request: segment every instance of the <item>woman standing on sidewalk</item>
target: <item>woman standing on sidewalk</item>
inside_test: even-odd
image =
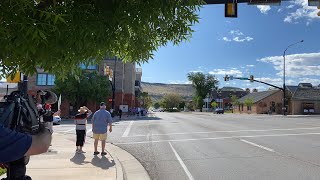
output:
[[[76,132],[76,137],[77,135],[76,144],[76,152],[79,153],[86,153],[82,150],[85,140],[86,133],[87,117],[89,117],[92,113],[90,109],[89,109],[85,106],[81,107],[80,106],[79,112],[80,113],[75,116]]]

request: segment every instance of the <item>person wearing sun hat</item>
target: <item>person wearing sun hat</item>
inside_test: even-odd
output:
[[[92,113],[90,109],[89,109],[85,106],[81,107],[80,107],[78,111],[79,113],[75,116],[76,132],[76,137],[77,135],[76,142],[76,152],[79,153],[86,153],[82,150],[85,140],[86,133],[87,117],[89,117]]]
[[[92,129],[94,141],[94,155],[97,155],[101,152],[98,152],[97,148],[99,139],[100,140],[102,145],[102,150],[101,155],[103,155],[103,156],[107,154],[105,151],[105,147],[107,136],[107,128],[109,124],[109,131],[111,134],[112,130],[112,118],[110,112],[109,113],[106,109],[106,106],[104,102],[101,102],[100,105],[100,109],[94,113],[93,117],[92,118]]]

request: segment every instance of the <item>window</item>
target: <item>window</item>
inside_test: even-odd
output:
[[[39,86],[53,86],[55,81],[55,75],[51,74],[44,73],[41,73],[37,74],[37,83],[35,83]]]
[[[86,70],[97,70],[97,66],[98,68],[97,64],[91,65],[87,65],[83,63],[81,63],[80,66],[81,69]]]
[[[247,106],[247,111],[251,111],[251,106]]]

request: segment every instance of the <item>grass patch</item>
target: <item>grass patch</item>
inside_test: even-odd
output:
[[[6,169],[4,169],[0,168],[0,176],[6,173]]]
[[[225,110],[224,113],[232,113],[232,110]]]

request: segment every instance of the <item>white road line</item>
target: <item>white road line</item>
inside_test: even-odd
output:
[[[132,126],[134,122],[135,121],[130,121],[130,122],[122,136],[123,137],[128,137],[128,135],[130,132]]]
[[[253,146],[266,150],[270,152],[275,152],[273,149],[260,145],[254,143],[243,139],[240,139],[240,141],[244,142]]]
[[[75,129],[73,128],[66,131],[63,131],[63,133],[67,133],[73,131],[75,131]]]
[[[169,143],[169,144],[172,149],[172,150],[174,153],[177,159],[184,170],[189,179],[190,180],[194,180],[193,176],[192,175],[188,169],[187,168],[183,161],[179,155],[174,148],[170,142]]]
[[[232,136],[220,137],[208,138],[190,139],[186,139],[168,140],[148,141],[131,142],[125,143],[113,143],[115,144],[122,145],[126,145],[143,144],[154,143],[171,142],[181,142],[192,141],[209,140],[220,140],[227,139],[244,138],[251,138],[268,137],[274,137],[291,136],[298,136],[315,135],[320,135],[320,133],[299,133],[297,134],[276,134],[262,135],[244,136]]]
[[[92,128],[90,129],[85,133],[89,133],[92,132]]]
[[[216,131],[198,132],[192,132],[176,133],[158,134],[152,134],[152,136],[160,136],[177,135],[194,134],[203,134],[220,133],[224,133],[243,132],[260,132],[277,131],[288,131],[301,130],[305,130],[320,129],[320,127],[312,127],[308,128],[299,128],[281,129],[270,129],[252,130],[234,130],[220,131]],[[133,135],[129,137],[144,137],[149,135]]]

